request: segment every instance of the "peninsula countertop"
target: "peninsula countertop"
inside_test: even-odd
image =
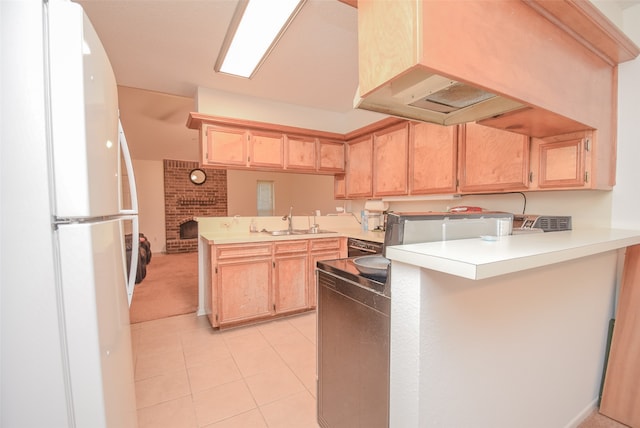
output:
[[[566,261],[622,248],[640,243],[640,230],[604,229],[581,229],[568,231],[511,235],[494,240],[479,238],[403,245],[386,248],[386,257],[394,262],[400,262],[473,280],[478,280]]]
[[[287,229],[288,224],[279,217],[205,217],[197,218],[198,224],[198,231],[200,238],[206,240],[208,244],[217,244],[254,243],[260,242],[305,239],[316,239],[338,237],[348,237],[383,243],[385,231],[363,231],[358,222],[351,216],[322,216],[316,218],[320,229],[334,232],[332,233],[312,233],[274,236],[264,232],[250,232],[250,225],[253,220],[257,230],[283,230]],[[293,229],[308,229],[310,225],[307,216],[293,216]]]
[[[349,237],[383,243],[384,239],[384,232],[372,231],[365,232],[358,229],[348,229],[334,228],[331,233],[315,233],[284,235],[278,235],[274,236],[264,232],[232,232],[228,233],[208,232],[207,231],[200,233],[200,237],[208,241],[209,244],[223,244],[246,243],[286,240],[307,239],[315,239],[339,237]]]

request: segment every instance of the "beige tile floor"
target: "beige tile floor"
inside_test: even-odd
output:
[[[316,320],[315,311],[304,314],[251,326],[219,331],[212,330],[206,317],[196,317],[194,313],[131,325],[139,428],[234,428],[290,428],[316,428],[315,369]]]
[[[178,316],[132,325],[132,335],[139,428],[317,428],[316,416],[315,377],[316,313],[308,313],[251,326],[219,331],[212,330],[206,317],[197,317],[193,314]],[[601,415],[595,410],[578,428],[616,428],[625,426]]]

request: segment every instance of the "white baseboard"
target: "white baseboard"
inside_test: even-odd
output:
[[[596,398],[586,407],[567,424],[564,428],[577,428],[593,411],[597,409],[598,398]]]

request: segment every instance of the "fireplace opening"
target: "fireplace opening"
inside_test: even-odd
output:
[[[196,220],[190,220],[180,224],[180,239],[192,239],[197,238],[198,234],[198,228]]]

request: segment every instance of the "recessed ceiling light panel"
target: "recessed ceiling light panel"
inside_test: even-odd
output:
[[[290,23],[302,7],[306,0],[240,0],[226,36],[215,66],[215,71],[248,78],[252,76],[276,44]]]

